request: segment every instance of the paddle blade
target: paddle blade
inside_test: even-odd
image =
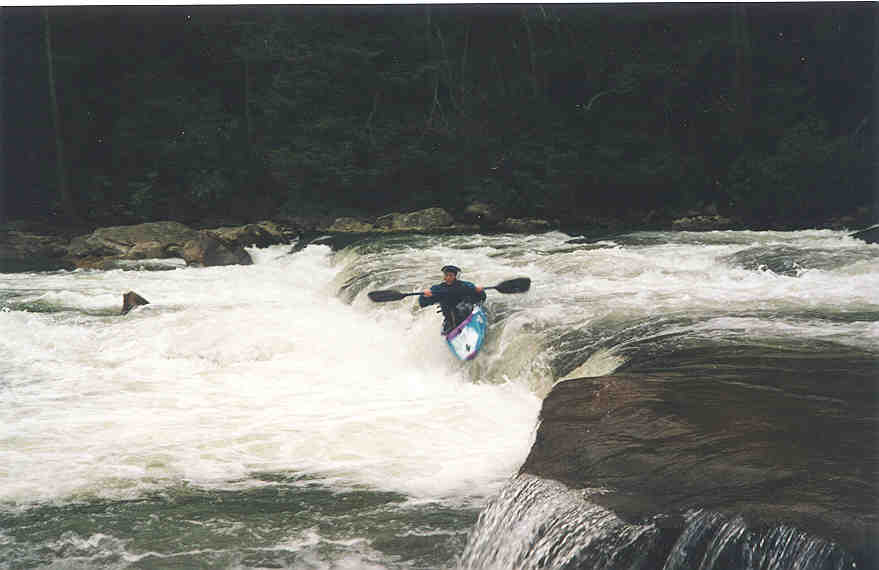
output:
[[[522,293],[530,290],[531,278],[523,277],[521,278],[517,278],[505,281],[493,288],[502,293]]]
[[[395,290],[380,290],[369,292],[368,295],[369,299],[375,302],[384,302],[401,300],[407,296],[407,295]]]

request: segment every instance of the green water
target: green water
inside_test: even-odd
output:
[[[180,568],[311,568],[336,567],[443,568],[455,565],[456,556],[464,549],[466,534],[478,517],[478,508],[434,503],[411,503],[403,495],[362,489],[334,490],[319,482],[264,476],[260,486],[234,490],[208,490],[184,486],[129,501],[88,500],[60,505],[47,504],[0,511],[0,567],[16,570],[38,568]]]

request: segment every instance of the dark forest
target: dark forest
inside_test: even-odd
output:
[[[3,8],[3,137],[5,218],[51,215],[96,225],[171,219],[186,222],[219,217],[250,219],[276,215],[373,214],[437,206],[456,211],[475,200],[493,203],[516,215],[541,217],[571,223],[590,215],[622,217],[709,207],[754,224],[799,220],[807,224],[869,208],[873,193],[877,6],[870,3],[759,4],[604,4],[276,6],[87,6]]]

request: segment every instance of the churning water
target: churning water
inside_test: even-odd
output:
[[[503,495],[516,495],[512,480],[533,443],[542,398],[563,377],[606,375],[643,353],[644,342],[659,338],[758,339],[773,343],[832,343],[876,357],[879,344],[879,249],[832,231],[640,233],[575,244],[567,234],[385,237],[359,242],[338,251],[316,244],[291,254],[289,245],[251,250],[255,265],[156,271],[88,271],[0,274],[0,568],[446,568],[459,566],[546,567],[554,565],[522,552],[508,559],[486,540],[515,543],[515,537],[474,533],[480,513]],[[518,296],[489,291],[490,336],[480,356],[469,364],[456,361],[439,336],[441,317],[431,309],[419,310],[413,297],[392,303],[371,304],[365,292],[389,288],[414,292],[440,280],[439,268],[449,262],[464,268],[463,278],[487,286],[518,275],[532,278],[532,291]],[[597,508],[583,516],[618,542],[650,533]],[[122,292],[135,290],[151,303],[120,317]]]

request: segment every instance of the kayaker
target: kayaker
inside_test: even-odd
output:
[[[470,282],[457,279],[462,270],[454,265],[447,265],[441,268],[443,275],[443,282],[424,290],[417,300],[421,308],[438,303],[444,316],[442,334],[446,334],[463,321],[471,312],[475,304],[483,301],[487,298],[482,286],[477,286]]]

